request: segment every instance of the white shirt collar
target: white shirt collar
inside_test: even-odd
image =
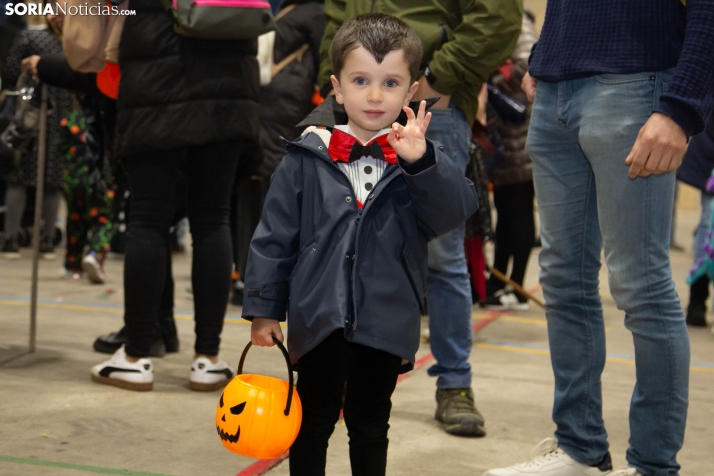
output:
[[[347,123],[343,125],[338,125],[334,126],[334,128],[350,135],[354,137],[359,141],[356,137],[351,128]],[[391,128],[385,128],[377,132],[368,142],[376,138],[389,133]]]

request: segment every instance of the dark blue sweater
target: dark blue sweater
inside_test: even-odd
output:
[[[703,130],[706,119],[714,106],[714,0],[688,0],[686,8],[679,0],[548,0],[545,20],[539,41],[531,56],[530,75],[540,80],[553,82],[584,77],[601,73],[630,73],[659,71],[676,66],[677,71],[674,77],[656,110],[671,117],[691,136]]]

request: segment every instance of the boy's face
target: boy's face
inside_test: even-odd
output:
[[[358,139],[364,143],[373,137],[379,130],[390,127],[418,89],[418,82],[411,83],[409,69],[402,50],[395,50],[388,53],[380,64],[374,58],[364,47],[361,46],[349,53],[342,69],[339,80],[333,75],[331,79],[338,103],[344,105],[349,121],[348,123]]]

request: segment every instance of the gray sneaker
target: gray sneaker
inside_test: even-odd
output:
[[[435,417],[437,421],[442,422],[446,432],[453,435],[479,437],[485,436],[484,418],[475,407],[473,392],[471,388],[457,388],[447,389],[437,388],[436,396],[437,408]]]

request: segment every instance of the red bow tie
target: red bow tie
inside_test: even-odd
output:
[[[338,129],[334,129],[330,141],[328,149],[329,154],[333,161],[350,162],[367,156],[371,156],[376,159],[381,159],[390,164],[397,164],[397,154],[388,142],[386,134],[380,136],[363,145],[352,136]]]

